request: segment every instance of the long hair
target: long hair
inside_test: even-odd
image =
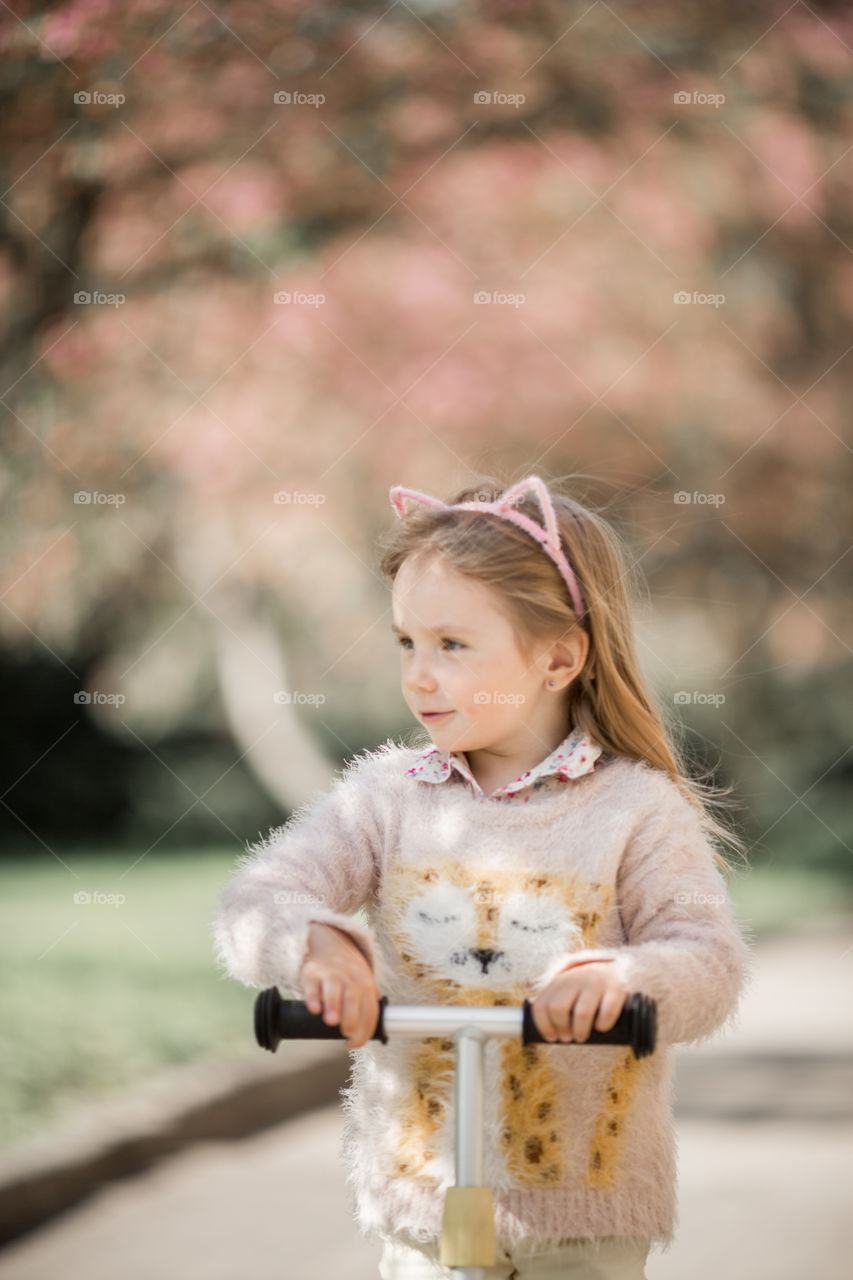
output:
[[[449,569],[482,583],[494,592],[497,605],[513,625],[519,652],[527,658],[544,645],[555,644],[579,626],[590,636],[588,653],[582,669],[566,691],[566,734],[574,727],[599,744],[605,752],[641,761],[667,774],[699,812],[717,864],[728,878],[731,869],[720,851],[726,847],[745,860],[744,844],[733,828],[712,812],[733,789],[718,787],[701,776],[692,776],[682,743],[683,727],[671,708],[657,698],[645,682],[635,652],[633,617],[647,590],[644,577],[611,522],[596,510],[548,486],[564,553],[579,582],[586,610],[583,620],[577,618],[565,582],[552,560],[526,531],[490,512],[448,511],[412,503],[405,517],[378,539],[380,572],[392,585],[402,564],[414,555],[420,563],[437,556]],[[448,500],[450,505],[471,501],[494,502],[511,486],[485,476]],[[544,517],[534,492],[524,494],[525,514],[544,525]]]

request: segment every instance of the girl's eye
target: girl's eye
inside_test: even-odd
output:
[[[408,637],[398,637],[398,644],[406,650],[411,642]],[[454,645],[458,647],[465,647],[462,643],[448,638],[444,638],[443,643]]]

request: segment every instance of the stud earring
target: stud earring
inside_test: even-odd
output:
[[[554,681],[552,680],[548,682],[550,688],[554,686]]]

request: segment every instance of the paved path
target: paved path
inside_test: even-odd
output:
[[[679,1235],[670,1253],[650,1256],[647,1280],[843,1280],[852,1274],[851,1190],[853,1186],[853,927],[846,931],[761,944],[756,981],[744,1000],[740,1028],[702,1048],[678,1048]],[[202,1144],[166,1161],[145,1174],[110,1185],[89,1202],[0,1253],[0,1280],[155,1280],[280,1280],[284,1276],[310,1280],[377,1280],[378,1247],[358,1236],[338,1154],[342,1121],[337,1107],[328,1107],[244,1141]]]

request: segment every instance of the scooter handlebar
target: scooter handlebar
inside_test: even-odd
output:
[[[339,1024],[329,1024],[324,1021],[322,1012],[310,1012],[304,1000],[283,1000],[276,986],[261,991],[256,999],[254,1011],[255,1036],[259,1046],[275,1053],[281,1039],[346,1039]],[[656,1003],[652,998],[635,992],[627,998],[617,1021],[609,1031],[604,1032],[592,1029],[586,1042],[567,1042],[577,1048],[584,1045],[617,1044],[630,1045],[636,1058],[640,1058],[654,1052],[656,1041]],[[524,1045],[533,1043],[564,1044],[545,1040],[533,1022],[531,1003],[525,999],[523,1004],[521,1040]],[[388,1037],[383,1024],[387,998],[383,996],[379,1001],[379,1017],[371,1039],[387,1043]]]
[[[523,1006],[523,1023],[522,1042],[526,1045],[532,1043],[565,1044],[578,1046],[589,1045],[630,1045],[636,1058],[641,1058],[654,1052],[656,1044],[657,1024],[657,1007],[654,999],[636,991],[627,998],[614,1026],[608,1031],[591,1030],[587,1039],[582,1042],[559,1042],[547,1041],[540,1033],[533,1020],[531,1002],[525,999]]]

